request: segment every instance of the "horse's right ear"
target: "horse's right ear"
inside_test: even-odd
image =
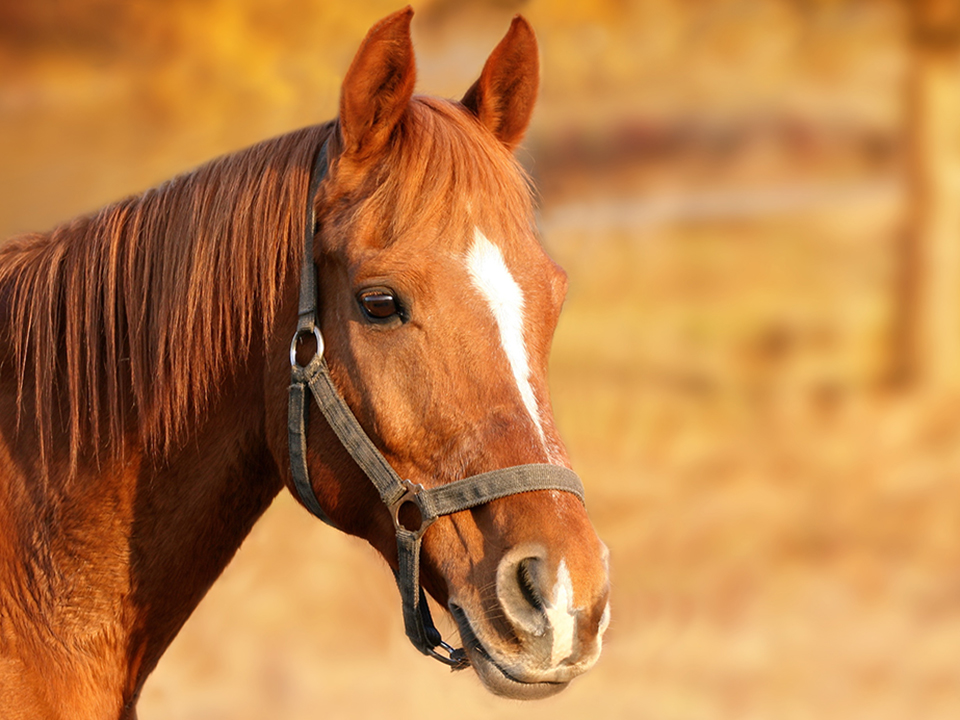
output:
[[[393,130],[411,100],[416,76],[414,53],[410,35],[410,23],[414,10],[409,6],[388,16],[371,28],[354,58],[343,82],[340,101],[340,126],[344,153],[360,158],[370,157],[386,145]]]

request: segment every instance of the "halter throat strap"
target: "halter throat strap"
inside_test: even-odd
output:
[[[306,429],[309,413],[308,391],[340,442],[374,485],[394,521],[398,552],[396,579],[400,593],[406,634],[417,649],[456,669],[466,667],[468,663],[465,653],[446,644],[434,626],[420,581],[420,546],[426,529],[440,517],[463,511],[513,494],[543,490],[567,491],[584,500],[582,483],[574,472],[564,467],[548,464],[528,464],[491,471],[429,489],[400,477],[370,439],[335,387],[324,356],[324,345],[317,318],[317,274],[313,251],[316,226],[314,203],[319,187],[328,169],[328,139],[318,153],[311,178],[306,215],[297,328],[290,345],[291,378],[288,407],[288,432],[290,468],[294,486],[305,507],[327,524],[336,527],[319,503],[309,478],[307,459]],[[296,351],[302,338],[309,334],[316,339],[317,351],[305,366],[298,365]],[[400,521],[401,508],[409,503],[419,511],[420,527],[412,528]],[[436,651],[439,646],[446,654]]]

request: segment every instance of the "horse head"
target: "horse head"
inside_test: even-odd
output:
[[[479,78],[459,102],[414,96],[415,68],[408,8],[386,18],[369,31],[343,81],[339,117],[329,136],[326,174],[313,201],[317,227],[313,258],[318,274],[319,321],[330,378],[369,438],[399,476],[429,489],[488,471],[531,464],[570,466],[552,414],[547,378],[548,353],[568,284],[564,272],[547,256],[538,240],[528,180],[512,154],[529,124],[539,82],[537,44],[530,25],[519,15],[486,63]],[[491,692],[517,698],[541,697],[558,691],[597,661],[609,617],[607,555],[577,495],[554,489],[514,494],[439,518],[423,535],[420,582],[457,623],[469,662]],[[321,418],[309,423],[306,454],[313,491],[325,513],[340,529],[368,540],[396,571],[399,560],[393,520],[374,488]],[[276,335],[268,381],[277,386],[289,336]],[[273,442],[281,467],[286,445]],[[285,314],[292,329],[295,301]]]

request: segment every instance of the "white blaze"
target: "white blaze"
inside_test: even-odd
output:
[[[551,657],[551,663],[555,667],[562,661],[573,654],[573,649],[576,625],[576,618],[573,606],[573,590],[570,574],[564,558],[559,563],[557,574],[557,580],[552,594],[552,598],[544,604],[544,612],[553,631],[553,643]]]
[[[467,256],[467,265],[472,282],[486,300],[495,318],[500,334],[501,342],[519,390],[522,401],[543,440],[544,436],[538,406],[530,381],[530,372],[527,352],[524,339],[524,299],[522,291],[507,267],[500,249],[475,228],[473,244]]]

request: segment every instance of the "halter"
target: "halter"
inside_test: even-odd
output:
[[[539,490],[557,490],[575,494],[583,503],[583,487],[577,475],[567,468],[549,464],[528,464],[491,471],[429,489],[408,480],[401,479],[366,434],[334,386],[324,356],[324,342],[317,323],[317,270],[312,256],[316,227],[314,200],[320,184],[327,172],[327,140],[318,153],[310,181],[304,240],[304,253],[301,273],[298,324],[290,345],[291,383],[289,388],[288,431],[291,474],[301,501],[317,517],[332,527],[336,527],[321,507],[310,483],[306,459],[307,388],[340,441],[377,489],[394,522],[398,548],[398,569],[395,575],[400,593],[406,634],[417,649],[457,670],[470,664],[463,649],[455,649],[443,641],[433,622],[419,578],[420,545],[426,529],[440,517],[472,508],[509,495]],[[296,351],[300,339],[312,333],[318,349],[306,366],[298,365]],[[412,530],[400,520],[401,507],[411,503],[419,512],[420,526]],[[447,655],[436,651],[439,646]]]

